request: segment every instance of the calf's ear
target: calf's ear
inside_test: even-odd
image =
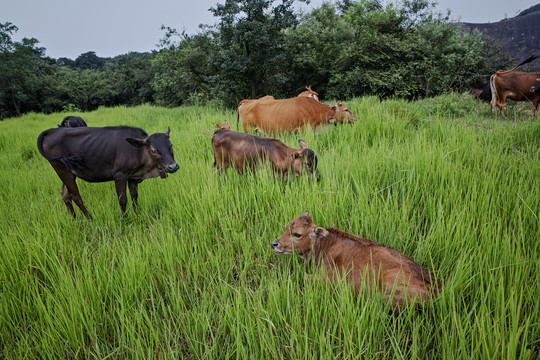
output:
[[[169,137],[170,131],[170,127],[168,127],[166,131],[163,133],[168,137]]]
[[[309,211],[304,211],[301,216],[309,216]]]
[[[125,138],[126,141],[132,145],[136,147],[141,147],[146,145],[147,143],[146,139],[134,138]]]
[[[301,155],[300,152],[301,151],[296,151],[292,153],[291,156],[293,160],[299,159]]]
[[[215,123],[214,122],[214,127],[219,129],[220,128],[219,124]]]
[[[312,237],[324,238],[325,237],[330,233],[325,229],[321,227],[315,227],[317,228],[313,229],[311,233]]]
[[[335,124],[336,122],[336,120],[333,116],[329,118],[328,121],[329,124]]]
[[[299,139],[298,141],[301,148],[302,149],[308,149],[308,145],[302,140]]]

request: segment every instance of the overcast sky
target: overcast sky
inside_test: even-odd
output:
[[[208,10],[224,0],[97,0],[90,1],[76,0],[0,0],[0,23],[11,22],[19,28],[14,40],[19,40],[23,37],[33,37],[39,40],[39,45],[46,48],[46,55],[53,58],[67,57],[73,59],[84,52],[95,51],[99,57],[111,57],[133,51],[143,52],[157,49],[156,45],[165,33],[159,28],[164,25],[193,34],[197,32],[199,24],[213,25],[216,20]],[[437,9],[444,12],[449,8],[453,19],[473,23],[496,22],[507,17],[512,17],[533,5],[536,1],[526,0],[503,1],[499,0],[439,0]],[[319,7],[323,0],[312,0],[310,7]]]

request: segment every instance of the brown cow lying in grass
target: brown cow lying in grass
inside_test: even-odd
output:
[[[287,224],[285,232],[270,244],[276,254],[297,254],[308,261],[314,261],[324,272],[331,282],[343,277],[354,286],[356,292],[363,288],[382,291],[386,302],[390,298],[393,306],[398,308],[414,299],[419,300],[425,300],[438,295],[441,285],[427,270],[408,257],[393,249],[369,240],[342,231],[334,228],[325,229],[314,224],[306,211],[301,216],[294,219]]]
[[[264,160],[268,159],[271,164],[274,175],[278,174],[286,178],[290,172],[298,176],[303,173],[314,174],[318,180],[320,176],[317,167],[317,157],[313,150],[309,149],[306,143],[300,139],[299,142],[301,149],[296,149],[288,147],[284,143],[277,139],[255,136],[238,132],[223,130],[216,130],[212,138],[212,145],[214,153],[215,162],[214,164],[220,172],[229,167],[233,167],[241,174],[247,169],[254,170],[257,163]]]

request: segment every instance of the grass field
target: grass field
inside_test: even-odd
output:
[[[489,106],[458,93],[415,102],[361,98],[346,102],[358,119],[357,123],[324,129],[315,136],[312,131],[279,136],[287,145],[296,147],[300,137],[318,154],[321,182],[305,177],[288,180],[274,179],[268,166],[254,174],[241,176],[232,170],[219,177],[214,170],[211,143],[212,123],[236,119],[235,112],[216,107],[190,107],[170,109],[149,106],[105,108],[81,115],[90,126],[129,125],[141,127],[149,133],[163,132],[169,125],[179,171],[165,179],[146,179],[139,187],[140,213],[134,213],[129,202],[126,216],[121,215],[112,183],[91,184],[79,181],[82,197],[94,219],[87,222],[77,208],[78,220],[71,218],[60,196],[61,182],[48,162],[37,152],[36,141],[39,132],[56,126],[66,114],[32,114],[0,122],[0,358],[249,359],[536,359],[540,350],[540,119],[530,117],[530,105],[512,106],[506,119],[490,112]],[[283,232],[287,222],[308,209],[317,226],[334,226],[395,248],[430,270],[443,282],[443,293],[433,302],[392,313],[380,296],[354,296],[343,283],[333,287],[311,280],[316,270],[297,256],[275,256],[269,243]]]

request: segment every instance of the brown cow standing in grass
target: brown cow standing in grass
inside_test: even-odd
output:
[[[399,308],[414,299],[419,300],[425,300],[438,295],[441,285],[427,270],[408,257],[393,249],[369,240],[342,231],[334,228],[325,229],[314,224],[306,211],[301,216],[294,219],[287,224],[285,231],[279,238],[273,241],[271,245],[276,254],[297,254],[306,260],[315,262],[324,272],[331,282],[343,277],[354,286],[356,292],[363,288],[382,291],[384,295],[385,301],[392,298],[392,305]]]
[[[257,101],[241,102],[238,110],[237,123],[241,119],[245,133],[251,128],[257,128],[265,132],[270,132],[295,131],[308,125],[315,130],[319,125],[349,122],[353,122],[354,118],[351,112],[345,105],[340,102],[334,106],[322,104],[310,97],[299,97],[286,99],[276,100],[270,97],[264,97]]]
[[[216,130],[212,138],[212,145],[214,153],[215,162],[214,164],[219,172],[230,167],[234,167],[240,175],[247,169],[254,171],[256,165],[259,161],[268,160],[271,164],[274,175],[278,174],[286,179],[290,171],[297,176],[304,173],[310,174],[314,174],[318,180],[320,176],[317,167],[318,160],[313,150],[309,149],[306,143],[300,139],[299,142],[301,149],[296,149],[288,147],[284,143],[277,139],[255,136],[238,132],[223,130]]]
[[[540,103],[540,93],[534,92],[533,86],[537,85],[540,78],[540,73],[520,72],[513,70],[518,67],[532,61],[540,56],[535,54],[509,70],[500,70],[491,76],[490,80],[491,94],[492,92],[491,107],[493,111],[498,106],[502,115],[505,115],[504,105],[507,99],[518,101],[528,101],[532,102],[532,114],[534,117]]]

